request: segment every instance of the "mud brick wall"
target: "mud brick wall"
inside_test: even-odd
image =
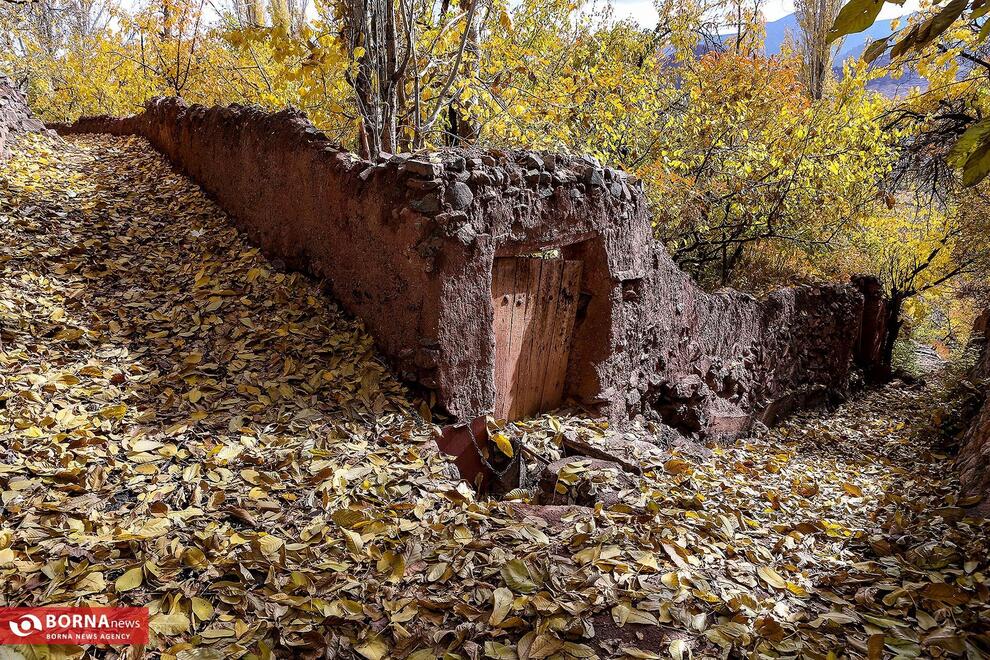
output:
[[[981,498],[976,508],[985,515],[990,515],[990,397],[987,393],[990,386],[990,310],[986,310],[977,320],[973,331],[974,345],[979,351],[979,358],[969,375],[971,381],[981,389],[983,397],[982,403],[963,435],[957,460],[964,496]]]
[[[288,265],[327,279],[335,297],[364,323],[403,377],[435,390],[442,405],[458,419],[469,419],[491,410],[494,402],[494,337],[490,282],[494,256],[579,244],[587,254],[588,285],[603,310],[619,295],[617,282],[628,272],[644,272],[650,255],[649,228],[642,191],[624,174],[598,166],[593,160],[523,152],[466,150],[395,156],[371,164],[331,143],[300,114],[288,111],[274,114],[237,106],[222,108],[188,107],[179,99],[150,101],[143,114],[121,119],[105,117],[84,118],[70,127],[56,127],[59,131],[142,135],[207,191],[268,254],[282,258]],[[575,352],[594,360],[605,360],[610,336],[617,332],[606,313],[576,338]],[[576,380],[596,380],[596,365],[587,361],[573,372]]]
[[[780,290],[763,301],[738,292],[704,293],[654,241],[641,183],[590,158],[531,152],[470,149],[385,157],[372,164],[332,144],[298,112],[266,113],[254,108],[186,106],[180,99],[150,101],[143,114],[128,118],[88,117],[59,131],[142,135],[215,198],[254,242],[289,265],[327,279],[334,296],[365,324],[403,378],[435,390],[440,403],[454,416],[465,421],[493,410],[495,345],[491,283],[494,258],[554,249],[582,263],[581,300],[568,363],[566,395],[620,423],[636,417],[657,418],[683,431],[707,435],[736,434],[756,419],[770,420],[788,409],[845,394],[856,367],[865,368],[863,283]]]
[[[882,348],[887,333],[888,315],[888,306],[883,294],[881,283],[876,277],[863,275],[853,277],[853,282],[864,296],[863,320],[860,340],[855,348],[854,355],[855,364],[862,370],[865,380],[871,384],[886,383],[891,378],[891,365],[883,363]]]
[[[0,158],[4,157],[6,146],[11,136],[21,133],[39,131],[45,126],[33,116],[29,109],[25,97],[9,78],[0,73]]]

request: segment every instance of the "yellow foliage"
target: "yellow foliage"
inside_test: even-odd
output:
[[[800,64],[792,52],[767,59],[754,45],[761,28],[748,18],[746,37],[725,52],[698,56],[698,30],[712,14],[703,0],[660,6],[661,29],[650,31],[611,17],[610,9],[576,0],[494,0],[486,4],[479,25],[480,42],[464,50],[467,3],[416,3],[413,48],[398,94],[399,149],[436,148],[468,139],[486,144],[584,152],[632,172],[646,183],[658,234],[681,265],[710,282],[761,286],[760,279],[837,279],[857,270],[879,273],[893,290],[921,263],[927,264],[911,283],[927,290],[960,262],[956,236],[927,262],[934,245],[960,217],[955,209],[917,214],[901,201],[889,210],[877,190],[897,157],[893,146],[905,135],[886,129],[881,120],[891,101],[866,91],[865,82],[881,74],[851,61],[824,99],[811,102],[799,79]],[[230,15],[211,17],[193,0],[167,0],[130,10],[118,3],[103,22],[86,31],[60,30],[54,43],[25,9],[0,13],[0,26],[17,38],[17,47],[0,50],[0,67],[27,81],[32,107],[46,120],[69,121],[86,114],[129,115],[155,95],[178,95],[203,104],[248,103],[271,109],[298,108],[333,139],[356,151],[361,121],[350,82],[367,51],[341,35],[342,7],[333,0],[316,0],[316,16],[307,25],[290,27],[286,0],[270,3],[270,25],[243,24]],[[956,85],[975,95],[981,108],[987,92],[959,78],[954,51],[921,58],[915,65],[935,85]],[[937,96],[916,94],[905,103],[920,113],[937,104]],[[472,126],[467,132],[448,124],[448,105],[458,122]]]

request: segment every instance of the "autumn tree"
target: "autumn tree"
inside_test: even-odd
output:
[[[234,14],[240,27],[256,27],[264,25],[265,21],[264,16],[264,8],[260,0],[234,0],[233,4],[234,10]]]
[[[812,98],[821,100],[827,83],[832,77],[832,70],[834,55],[841,40],[829,40],[829,31],[842,5],[841,0],[796,0],[795,5],[795,14],[800,31],[799,45],[801,60],[801,72],[803,81]]]
[[[731,25],[735,35],[729,42],[729,49],[737,53],[752,51],[759,48],[765,36],[765,31],[763,23],[763,0],[731,0],[726,3],[725,19],[726,25]]]
[[[462,0],[458,3],[419,4],[412,0],[341,0],[339,10],[343,25],[342,38],[354,58],[354,68],[348,75],[361,117],[360,144],[362,153],[375,157],[381,153],[421,147],[437,132],[450,136],[446,141],[475,136],[477,130],[470,128],[470,118],[464,113],[458,114],[458,105],[471,97],[471,83],[477,75],[481,51],[480,35],[494,7],[484,0]]]
[[[929,8],[914,15],[903,28],[870,44],[863,55],[865,62],[873,62],[888,53],[895,67],[914,66],[920,73],[933,75],[936,80],[928,88],[936,97],[946,93],[949,98],[969,95],[971,103],[960,112],[958,103],[937,103],[932,113],[912,117],[923,121],[933,120],[937,127],[935,141],[952,146],[949,163],[960,170],[964,185],[974,185],[990,174],[990,118],[983,117],[984,95],[980,86],[966,83],[985,79],[990,69],[990,60],[987,56],[987,43],[990,36],[990,23],[985,17],[990,8],[990,4],[982,0],[953,0],[943,5],[935,3]],[[829,40],[835,41],[846,35],[863,31],[874,23],[884,4],[884,0],[851,0],[840,11],[828,35]],[[957,80],[955,75],[961,71],[963,75]]]
[[[356,60],[355,71],[349,75],[349,81],[353,87],[362,122],[360,132],[362,155],[375,158],[383,151],[394,152],[398,140],[397,87],[407,65],[406,52],[411,58],[412,48],[407,48],[403,54],[399,41],[399,18],[394,0],[342,0],[341,6],[344,28],[344,42],[348,45]],[[411,36],[413,28],[411,23],[407,31]]]
[[[306,15],[309,4],[308,0],[286,0],[287,12],[288,12],[290,29],[292,36],[298,38],[302,36],[307,20]]]
[[[985,3],[960,0],[928,8],[911,16],[902,28],[870,45],[863,56],[866,63],[877,62],[885,53],[890,59],[879,71],[897,76],[902,71],[914,72],[927,81],[925,87],[895,101],[882,118],[885,129],[895,136],[897,155],[891,177],[885,182],[892,204],[890,210],[869,218],[850,242],[853,250],[864,250],[866,263],[883,279],[890,299],[888,326],[890,332],[884,347],[888,359],[907,315],[906,309],[937,298],[947,299],[960,295],[974,296],[989,274],[985,187],[980,182],[990,169],[990,126],[986,93],[990,70],[987,39],[990,29],[985,17],[988,7]],[[842,8],[828,37],[833,39],[868,28],[875,19],[884,3],[853,0]]]
[[[858,255],[856,268],[873,273],[881,279],[887,299],[887,333],[883,346],[883,355],[888,365],[905,321],[906,308],[932,296],[951,296],[956,289],[971,282],[983,280],[990,269],[990,221],[987,213],[990,196],[984,186],[977,189],[959,190],[948,207],[935,203],[930,196],[913,196],[903,193],[891,208],[882,207],[859,223],[836,246]]]
[[[714,285],[731,284],[750,250],[799,246],[809,252],[826,246],[843,226],[854,221],[875,203],[878,184],[890,167],[889,144],[875,118],[883,102],[866,94],[861,82],[850,76],[829,100],[810,102],[799,81],[799,62],[728,53],[704,56],[684,77],[681,88],[687,95],[683,111],[671,115],[662,130],[666,137],[657,158],[642,169],[642,175],[655,190],[657,231],[678,263],[701,280]]]

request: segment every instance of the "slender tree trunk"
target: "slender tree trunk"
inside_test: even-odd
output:
[[[264,10],[262,0],[245,0],[245,14],[248,27],[256,27],[265,25]]]
[[[34,2],[28,5],[33,31],[37,36],[39,42],[46,53],[54,54],[57,48],[55,27],[56,11],[51,1],[45,0],[39,2]]]
[[[829,43],[828,33],[843,3],[839,0],[795,0],[795,16],[801,32],[800,45],[802,61],[802,76],[809,95],[815,99],[821,99],[824,94],[827,82],[831,77],[833,57],[841,42]]]
[[[269,5],[270,18],[272,26],[285,32],[291,35],[293,30],[289,4],[287,0],[270,0]]]
[[[480,34],[482,25],[485,19],[480,11],[473,18],[467,26],[468,33],[465,51],[466,60],[464,66],[466,76],[470,78],[476,78],[480,69],[481,51]],[[477,139],[480,129],[477,122],[471,115],[471,110],[477,101],[472,97],[458,103],[463,111],[453,108],[457,114],[457,133],[458,143],[472,143]]]
[[[382,121],[380,142],[382,151],[392,153],[396,152],[398,127],[397,118],[397,101],[396,88],[399,81],[396,79],[398,68],[398,48],[395,4],[393,0],[386,0],[379,3],[383,24],[381,28],[381,38],[383,42],[382,54],[378,63],[378,79]]]
[[[306,12],[308,4],[308,0],[287,0],[288,11],[290,20],[290,29],[292,36],[297,37],[301,35],[303,28],[306,24]]]
[[[165,0],[162,4],[162,26],[161,37],[162,41],[168,41],[172,38],[171,27],[172,16],[170,4]]]
[[[460,140],[460,130],[458,113],[452,103],[447,110],[448,126],[444,136],[446,145],[452,147],[458,147]]]

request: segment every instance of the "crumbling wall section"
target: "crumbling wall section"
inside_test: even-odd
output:
[[[681,432],[711,437],[734,436],[748,429],[755,420],[770,423],[791,410],[845,397],[854,379],[854,354],[863,335],[864,295],[855,283],[780,289],[762,300],[730,289],[706,294],[661,251],[655,254],[655,266],[633,297],[640,301],[625,312],[641,321],[627,324],[630,366],[628,383],[613,383],[615,390],[623,392],[626,410],[649,417],[653,413]]]
[[[883,347],[888,329],[888,306],[879,280],[875,276],[857,275],[852,280],[864,297],[862,328],[860,339],[854,350],[854,363],[862,370],[866,383],[877,384],[888,382],[891,377],[891,365],[884,362]]]
[[[708,295],[654,242],[641,183],[590,158],[531,152],[469,149],[384,157],[374,164],[338,148],[296,112],[267,113],[246,107],[204,108],[173,99],[151,101],[143,114],[128,118],[88,117],[59,131],[142,135],[215,198],[256,243],[291,266],[326,278],[335,297],[364,323],[403,377],[435,390],[443,407],[463,421],[491,412],[494,404],[494,338],[491,283],[493,259],[557,248],[565,258],[582,260],[582,304],[572,340],[566,395],[620,423],[639,416],[659,418],[682,431],[702,435],[735,435],[758,419],[769,421],[790,408],[845,394],[863,354],[864,288],[856,284],[785,289],[761,300],[731,290]]]

